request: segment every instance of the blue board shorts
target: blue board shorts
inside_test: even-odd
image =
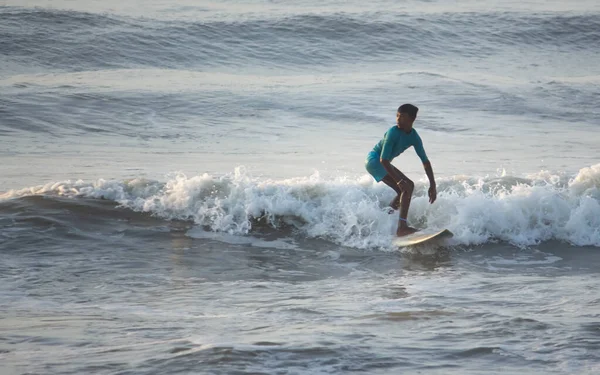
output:
[[[377,182],[380,182],[387,174],[387,172],[383,166],[380,161],[380,155],[372,150],[367,156],[365,163],[366,170],[370,173]]]

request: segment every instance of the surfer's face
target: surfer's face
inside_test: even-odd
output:
[[[403,130],[407,132],[410,132],[412,128],[413,123],[415,119],[410,116],[409,114],[400,112],[397,112],[397,117],[396,119],[398,127]]]

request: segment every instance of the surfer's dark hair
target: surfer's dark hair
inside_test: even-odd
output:
[[[399,107],[397,112],[400,113],[405,113],[412,117],[413,119],[416,118],[419,108],[411,104],[404,104]]]

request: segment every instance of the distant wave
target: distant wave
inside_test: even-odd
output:
[[[254,123],[245,123],[258,133],[263,125],[274,122],[283,127],[286,123],[277,119],[279,113],[295,116],[300,121],[307,119],[329,120],[351,124],[385,122],[386,118],[371,109],[380,107],[381,95],[399,79],[406,85],[418,85],[444,107],[462,110],[466,112],[483,112],[509,116],[522,115],[535,121],[556,120],[598,127],[600,112],[597,105],[600,97],[593,77],[565,82],[558,79],[542,82],[503,82],[501,77],[481,75],[442,74],[434,70],[400,71],[333,76],[325,74],[306,77],[301,74],[271,77],[258,75],[241,75],[166,69],[108,69],[82,72],[34,74],[22,74],[0,81],[0,132],[23,132],[44,133],[57,136],[68,135],[83,136],[100,133],[119,136],[170,139],[182,137],[189,139],[201,139],[207,128],[217,131],[232,118],[251,117]],[[447,129],[441,122],[434,125],[423,123],[419,126],[437,131],[459,131],[458,125]],[[375,81],[390,81],[390,85],[373,93],[371,86]],[[356,92],[360,92],[362,103],[350,106],[339,104],[356,101]],[[333,96],[328,95],[328,84],[334,87],[344,87]],[[322,97],[317,103],[311,100],[316,94]],[[320,85],[320,80],[331,82]]]
[[[251,234],[265,227],[279,229],[292,228],[308,238],[322,238],[346,246],[361,248],[388,247],[397,222],[397,216],[388,214],[385,206],[393,196],[385,186],[373,184],[370,178],[355,180],[342,179],[327,181],[315,176],[277,181],[254,179],[249,177],[239,168],[235,173],[219,178],[207,174],[190,177],[179,174],[164,182],[137,179],[128,181],[66,181],[7,192],[0,196],[0,214],[23,198],[34,196],[78,198],[100,198],[116,202],[122,207],[139,212],[145,212],[162,219],[191,221],[211,231],[239,235]],[[528,179],[509,177],[496,178],[456,177],[439,181],[439,199],[434,205],[429,205],[425,196],[426,186],[418,184],[408,220],[414,225],[432,228],[448,228],[454,233],[457,244],[474,245],[503,240],[518,246],[532,246],[544,241],[557,240],[580,246],[600,246],[600,163],[580,170],[576,176],[569,176],[542,172]]]
[[[48,69],[76,71],[113,68],[154,67],[174,69],[248,65],[269,67],[312,66],[349,61],[393,61],[399,58],[424,59],[455,56],[485,57],[511,47],[535,49],[560,47],[562,51],[587,51],[600,40],[600,14],[573,15],[506,13],[449,13],[384,15],[380,13],[315,15],[309,14],[267,19],[241,19],[235,22],[221,21],[192,22],[140,19],[67,11],[5,7],[0,9],[3,22],[0,26],[0,45],[6,58],[32,66],[42,66]]]

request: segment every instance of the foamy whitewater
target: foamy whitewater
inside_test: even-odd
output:
[[[147,212],[164,219],[188,221],[213,231],[244,236],[260,230],[262,224],[276,230],[290,226],[307,238],[322,238],[343,246],[365,249],[376,248],[394,250],[391,240],[397,223],[397,215],[390,215],[386,207],[393,197],[392,190],[380,184],[376,186],[372,179],[366,176],[356,180],[342,178],[332,181],[323,180],[316,174],[307,178],[276,180],[253,179],[238,169],[235,173],[216,178],[208,174],[192,177],[181,174],[173,176],[165,183],[142,179],[123,181],[98,180],[92,183],[81,181],[65,181],[19,190],[11,190],[0,198],[11,199],[34,195],[107,199],[135,212]],[[426,185],[418,184],[409,219],[421,227],[438,229],[449,228],[455,235],[453,244],[476,245],[502,240],[522,248],[551,240],[557,240],[577,246],[600,246],[600,164],[583,169],[573,178],[541,173],[526,179],[503,177],[482,179],[447,178],[439,180],[439,196],[437,204],[430,206],[426,194]]]
[[[190,1],[8,1],[0,7],[0,373],[121,374],[332,374],[358,372],[373,374],[600,374],[600,128],[600,49],[600,4],[596,1],[405,1],[340,2]],[[420,229],[450,229],[455,237],[439,243],[402,249],[392,245],[399,214],[388,212],[393,191],[366,173],[363,159],[393,123],[397,106],[407,101],[420,107],[416,126],[436,174],[438,197],[434,205],[427,202],[428,183],[418,157],[411,148],[392,162],[417,184],[407,221]]]

